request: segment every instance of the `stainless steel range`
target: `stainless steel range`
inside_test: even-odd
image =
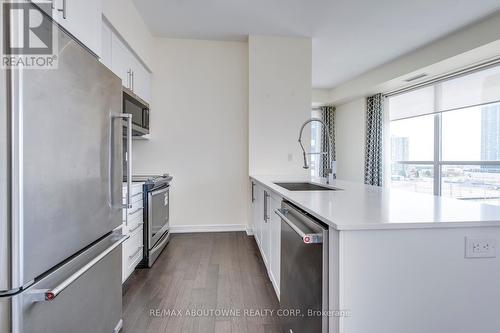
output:
[[[170,236],[169,227],[169,197],[170,183],[173,177],[167,174],[162,175],[149,175],[133,176],[132,179],[135,182],[144,182],[143,188],[144,218],[144,259],[140,267],[151,267],[167,244]]]

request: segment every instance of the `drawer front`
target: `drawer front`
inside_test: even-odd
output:
[[[124,242],[123,255],[122,261],[123,265],[123,270],[122,283],[126,280],[134,270],[135,268],[143,258],[143,227],[142,225],[134,231],[126,242]]]
[[[143,194],[142,190],[136,193],[132,194],[131,198],[131,202],[132,204],[138,201],[143,199]],[[123,193],[122,203],[125,204],[126,204],[126,193],[127,192]]]
[[[132,216],[134,216],[140,211],[143,209],[143,201],[141,197],[141,200],[137,201],[132,204],[132,208],[128,209],[127,210],[127,214],[129,218]]]
[[[128,234],[135,234],[135,233],[139,227],[143,225],[143,219],[142,212],[140,212],[136,218],[132,219],[129,218],[129,221],[125,225],[124,231]]]
[[[133,197],[137,194],[142,192],[143,191],[143,187],[141,182],[140,184],[133,184],[131,187],[131,197]],[[125,183],[122,188],[122,194],[125,199],[127,192],[127,187]]]
[[[122,221],[124,222],[128,220],[129,221],[132,219],[136,218],[138,216],[142,216],[143,214],[143,201],[141,196],[141,200],[137,201],[132,204],[132,208],[128,209],[123,209],[122,214]]]

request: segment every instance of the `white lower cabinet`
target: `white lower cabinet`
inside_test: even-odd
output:
[[[142,183],[135,183],[131,188],[131,196],[130,200],[132,208],[123,209],[123,220],[122,231],[124,235],[129,235],[130,237],[123,243],[122,260],[122,284],[130,276],[136,267],[141,261],[143,257],[144,244],[143,239],[143,190]],[[124,186],[123,193],[123,203],[125,204],[127,195],[126,186]]]
[[[281,219],[273,212],[277,209],[281,207],[282,198],[274,193],[264,188],[259,184],[252,181],[252,224],[254,236],[267,270],[268,274],[276,293],[279,299],[280,289],[280,268],[281,246]]]
[[[256,184],[252,182],[253,188],[252,195],[253,193],[252,202],[252,213],[253,231],[255,239],[260,249],[261,239],[261,233],[263,221],[263,197],[264,191],[263,193],[263,188]]]
[[[264,261],[266,266],[269,272],[270,266],[270,222],[269,224],[270,216],[270,208],[269,204],[270,200],[270,195],[268,191],[264,189],[263,200],[263,208],[264,206],[263,220],[261,234],[261,250]]]
[[[143,226],[141,223],[134,232],[130,234],[130,238],[126,240],[123,244],[122,258],[122,284],[130,276],[136,267],[140,262],[143,258]]]
[[[275,214],[275,210],[279,209],[281,205],[282,198],[271,194],[270,207],[270,218],[269,222],[270,236],[270,277],[279,300],[280,296],[280,279],[281,245],[281,220],[279,216]]]

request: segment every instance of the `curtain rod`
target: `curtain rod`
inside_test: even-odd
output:
[[[446,81],[455,78],[459,77],[475,72],[500,64],[500,56],[482,63],[467,67],[457,71],[436,77],[423,82],[412,85],[402,88],[388,92],[383,94],[384,97],[389,97],[412,91],[421,88],[440,82]]]

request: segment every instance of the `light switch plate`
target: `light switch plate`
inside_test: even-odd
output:
[[[496,258],[496,239],[488,238],[478,238],[466,237],[466,241],[465,258]]]

